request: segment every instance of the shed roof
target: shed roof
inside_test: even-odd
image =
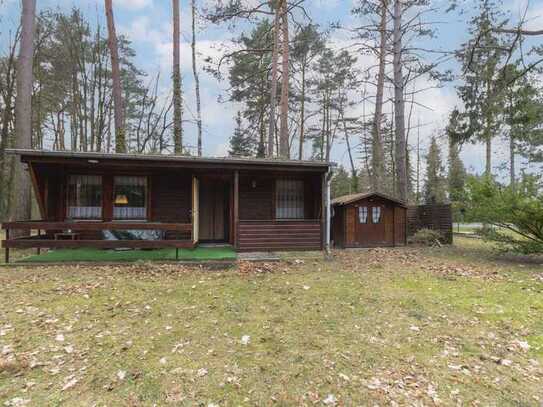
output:
[[[232,157],[210,158],[174,155],[144,154],[135,154],[127,153],[119,154],[92,152],[54,151],[41,150],[7,149],[7,153],[20,156],[23,162],[67,162],[97,164],[104,163],[114,164],[119,163],[127,164],[131,162],[135,164],[141,164],[142,162],[164,166],[182,167],[186,166],[195,167],[234,168],[275,169],[309,170],[323,172],[327,171],[332,164],[328,162],[273,159]]]
[[[368,198],[375,196],[395,203],[403,207],[407,207],[406,203],[400,200],[385,194],[377,192],[369,192],[365,193],[361,193],[346,195],[336,198],[332,201],[332,205],[337,206],[342,206],[346,205]]]

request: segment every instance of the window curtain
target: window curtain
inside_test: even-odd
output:
[[[114,206],[113,215],[115,220],[145,220],[147,217],[147,181],[146,177],[128,176],[116,176],[114,179]]]
[[[67,219],[82,219],[97,220],[102,218],[102,177],[93,175],[70,175],[68,179],[68,194]]]

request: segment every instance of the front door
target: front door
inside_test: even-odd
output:
[[[228,241],[228,210],[229,186],[227,182],[221,179],[203,178],[200,183],[199,188],[199,239],[203,242],[224,242]]]

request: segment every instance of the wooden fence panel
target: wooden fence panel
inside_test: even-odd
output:
[[[453,232],[452,209],[450,204],[433,204],[431,205],[425,205],[409,207],[407,213],[408,233],[408,237],[412,236],[418,231],[422,229],[432,229],[440,232],[443,237],[442,241],[446,244],[452,244],[453,240]]]

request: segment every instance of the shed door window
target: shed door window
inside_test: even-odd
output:
[[[102,218],[102,177],[93,175],[71,175],[68,177],[67,206],[67,219],[80,219],[97,220]]]
[[[381,213],[382,215],[381,207],[373,207],[372,210],[372,222],[375,224],[377,224],[381,222]]]
[[[277,180],[276,185],[276,219],[304,219],[304,184],[302,180]]]
[[[358,211],[359,223],[362,224],[366,224],[368,220],[368,207],[358,207]]]
[[[116,176],[114,179],[114,207],[113,216],[115,220],[145,220],[147,216],[147,181],[146,177],[128,176]]]

